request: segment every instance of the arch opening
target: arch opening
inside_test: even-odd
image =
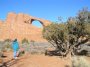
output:
[[[38,28],[42,28],[43,26],[43,25],[40,21],[36,20],[33,20],[31,23],[32,25],[38,27]]]

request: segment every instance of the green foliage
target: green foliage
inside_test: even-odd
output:
[[[13,49],[12,48],[12,40],[8,39],[5,39],[3,43],[4,47],[3,50],[5,51]]]
[[[0,41],[0,51],[8,51],[12,50],[12,41],[9,39],[5,39],[4,41]]]
[[[22,44],[29,44],[29,42],[25,37],[22,41]]]
[[[86,23],[85,26],[86,33],[90,36],[90,23]]]
[[[58,48],[56,49],[60,49],[64,47],[61,46],[61,44],[66,42],[67,39],[68,41],[68,31],[65,24],[61,24],[55,23],[56,24],[52,23],[51,25],[44,27],[43,32],[43,37],[46,39],[52,44]]]
[[[0,52],[3,50],[4,46],[2,41],[0,41]]]
[[[78,29],[79,33],[86,35],[85,34],[87,33],[85,28],[85,24],[89,23],[89,14],[87,13],[90,13],[87,9],[83,8],[79,13],[76,19],[77,19],[77,21],[76,25]]]
[[[50,25],[45,27],[43,31],[43,37],[48,40],[52,40],[56,39],[54,38],[59,39],[63,42],[66,38],[67,32],[68,32],[65,25],[64,24],[60,24],[56,23],[55,24],[53,23]],[[48,34],[48,35],[47,36],[47,34]]]
[[[68,22],[67,20],[67,25],[70,37],[69,39],[72,40],[73,38],[73,42],[76,41],[78,41],[78,39],[80,36],[89,35],[90,35],[90,30],[89,32],[90,28],[90,20],[89,22],[90,18],[89,15],[90,17],[90,12],[86,9],[85,8],[81,10],[78,15],[74,18],[69,18]]]
[[[63,50],[67,51],[67,48],[68,50],[69,48],[70,50],[73,45],[77,45],[78,44],[78,40],[80,37],[81,36],[90,35],[90,11],[89,11],[86,9],[82,9],[78,14],[77,16],[73,18],[69,18],[67,22],[65,23],[67,24],[60,23],[62,24],[57,23],[53,23],[48,26],[44,27],[43,32],[43,37],[47,40],[53,45],[57,48],[55,49],[58,49],[62,51],[63,53]],[[68,46],[70,47],[68,48],[67,45]],[[67,44],[68,42],[68,45]]]

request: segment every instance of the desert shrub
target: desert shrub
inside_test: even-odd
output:
[[[53,23],[48,26],[44,27],[43,32],[43,37],[49,41],[47,42],[50,42],[55,48],[56,46],[56,50],[60,50],[62,52],[66,52],[67,50],[67,46],[68,36],[68,32],[67,28],[65,24],[61,24],[55,23],[56,24]]]
[[[25,37],[22,41],[22,44],[27,44],[25,45],[29,44],[29,42]]]
[[[79,42],[79,38],[82,36],[83,37],[85,37],[85,35],[88,35],[88,39],[86,40],[88,40],[90,36],[89,37],[90,33],[90,29],[89,31],[90,27],[90,11],[89,11],[86,9],[82,9],[78,14],[76,17],[69,18],[67,22],[65,23],[53,23],[49,25],[44,27],[43,32],[43,37],[55,47],[57,47],[55,48],[60,50],[60,51],[65,53],[65,54],[69,53],[69,51],[73,52],[74,54],[76,49],[77,51],[78,46],[82,44],[83,43],[85,42]]]
[[[30,50],[30,45],[29,41],[25,38],[22,40],[22,43],[21,47],[24,48],[25,52],[29,52]]]
[[[90,12],[87,10],[83,8],[81,11],[79,11],[78,15],[74,18],[69,18],[67,22],[68,32],[69,30],[69,34],[73,39],[73,36],[75,40],[78,41],[78,39],[80,36],[89,35],[90,35],[89,33],[90,33],[89,29],[90,27],[90,23],[89,19],[90,21],[89,14]],[[75,38],[76,36],[76,40]]]
[[[12,50],[12,40],[8,39],[5,39],[3,42],[3,46],[4,46],[3,50],[5,51]]]
[[[78,57],[74,56],[76,57],[72,57],[72,67],[90,67],[90,65],[88,61],[83,57]]]
[[[90,27],[90,11],[88,11],[88,10],[84,8],[80,11],[79,12],[77,16],[73,18],[69,18],[67,22],[67,26],[69,34],[68,33],[69,37],[69,45],[72,45],[70,47],[72,50],[74,54],[75,54],[78,49],[78,48],[81,44],[85,44],[85,42],[89,41],[90,33],[89,29]],[[85,37],[87,39],[83,40],[81,40]],[[89,37],[86,36],[87,34],[88,36]]]
[[[67,22],[68,31],[69,31],[69,44],[73,45],[74,47],[73,48],[75,48],[73,51],[78,49],[77,49],[80,45],[85,43],[85,40],[82,41],[82,40],[80,41],[80,37],[81,39],[83,38],[86,37],[87,39],[86,39],[86,42],[89,40],[89,37],[90,37],[90,31],[89,31],[89,28],[90,28],[90,17],[89,16],[90,16],[90,12],[87,9],[82,9],[75,18],[71,18]],[[88,35],[88,37],[85,36]],[[81,38],[81,37],[83,37]]]
[[[0,41],[0,50],[1,52],[4,47],[3,43],[4,42]]]
[[[86,33],[90,36],[90,22],[88,23],[86,23],[85,26]]]

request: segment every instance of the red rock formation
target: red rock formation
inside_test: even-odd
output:
[[[0,21],[0,40],[11,39],[12,39],[16,38],[20,41],[25,38],[29,40],[40,41],[45,41],[45,39],[43,39],[42,34],[42,28],[39,28],[32,25],[32,22],[35,20],[39,21],[43,26],[49,25],[51,22],[50,21],[39,18],[34,17],[24,14],[21,13],[17,14],[13,13],[9,13],[5,22]]]

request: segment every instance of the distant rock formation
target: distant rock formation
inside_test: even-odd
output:
[[[20,41],[24,39],[25,38],[29,40],[40,41],[45,41],[45,39],[43,39],[42,34],[42,28],[38,28],[38,27],[32,25],[33,20],[34,21],[38,21],[43,25],[41,26],[46,26],[50,24],[51,22],[47,20],[39,18],[34,17],[32,16],[28,16],[30,15],[20,13],[18,14],[13,13],[9,13],[6,19],[6,21],[1,21],[0,19],[0,40],[10,39],[14,40],[12,39],[16,38]]]

